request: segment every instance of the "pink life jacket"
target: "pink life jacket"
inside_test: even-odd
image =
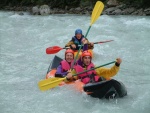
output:
[[[62,72],[67,72],[70,68],[71,70],[71,67],[73,63],[73,61],[69,64],[66,60],[62,60],[64,61],[60,61],[62,62],[60,63],[62,67]]]
[[[91,70],[91,71],[83,73],[84,74],[79,74],[78,76],[80,80],[81,77],[81,81],[85,84],[89,83],[91,79],[90,76],[91,74],[91,77],[93,73],[94,75],[93,79],[94,77],[94,82],[98,82],[99,78],[99,77],[100,76],[96,75],[96,71],[95,70]],[[77,73],[85,71],[84,70],[84,68],[79,65],[78,64],[75,68],[75,69]],[[92,63],[85,69],[88,70],[92,68],[94,68],[94,64]]]

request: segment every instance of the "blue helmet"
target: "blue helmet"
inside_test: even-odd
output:
[[[75,34],[76,35],[77,34],[81,34],[82,36],[82,30],[80,29],[76,29]]]

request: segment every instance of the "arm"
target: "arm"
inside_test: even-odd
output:
[[[72,40],[71,40],[64,46],[67,47],[68,47],[72,45],[73,44],[74,44]]]
[[[118,73],[120,64],[121,64],[122,60],[121,58],[117,58],[116,61],[115,65],[113,67],[109,68],[104,68],[104,67],[96,69],[96,73],[100,76],[104,77],[106,79],[110,79],[110,77],[112,77],[116,75]]]
[[[73,81],[78,79],[78,77],[77,75],[75,76],[72,75],[76,74],[76,72],[74,68],[73,70],[69,70],[71,71],[67,74],[65,82],[68,82]]]
[[[66,76],[68,72],[62,72],[61,69],[62,71],[62,66],[60,64],[57,68],[57,70],[55,74],[55,77],[65,77],[65,74]]]
[[[73,43],[74,45],[73,37],[65,46],[66,47],[70,47]]]
[[[87,40],[88,42],[88,49],[93,49],[94,47],[94,43],[92,43]]]
[[[101,68],[96,69],[96,73],[100,76],[104,77],[106,79],[111,79],[109,78],[115,76],[118,72],[120,68],[119,68],[121,61],[120,63],[116,62],[114,66],[110,68],[101,67]]]
[[[74,39],[72,38],[65,46],[65,47],[69,47],[74,50],[77,50],[76,46],[78,46],[74,43]]]
[[[83,38],[82,41],[83,45],[84,43],[83,50],[84,51],[89,49],[93,49],[94,48],[93,43],[90,43],[87,38]]]
[[[86,38],[88,46],[87,48],[89,49],[93,49],[94,48],[94,44],[90,42],[88,42],[90,41]]]

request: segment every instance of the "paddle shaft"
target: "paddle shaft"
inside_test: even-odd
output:
[[[85,73],[86,72],[88,72],[95,69],[108,65],[116,62],[117,61],[113,61],[111,62],[110,62],[106,64],[104,64],[100,66],[98,66],[94,68],[92,68],[89,70],[84,71],[73,75],[74,76]]]
[[[98,44],[110,42],[115,40],[108,40],[106,41],[94,42],[94,44]]]
[[[108,40],[106,41],[95,42],[92,44],[98,44],[110,42],[115,40]],[[70,47],[68,46],[69,47],[65,47],[62,49],[68,49]],[[78,45],[79,47],[82,46],[81,47],[85,45],[83,43],[82,45]],[[89,43],[88,45],[90,45]]]

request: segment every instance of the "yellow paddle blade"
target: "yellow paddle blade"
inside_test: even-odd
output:
[[[92,12],[91,20],[90,25],[91,26],[98,18],[102,12],[104,7],[104,5],[101,1],[97,1],[95,6]]]
[[[40,90],[44,91],[58,86],[62,81],[66,79],[67,78],[60,78],[54,77],[56,78],[51,78],[43,80],[41,80],[38,84]]]

